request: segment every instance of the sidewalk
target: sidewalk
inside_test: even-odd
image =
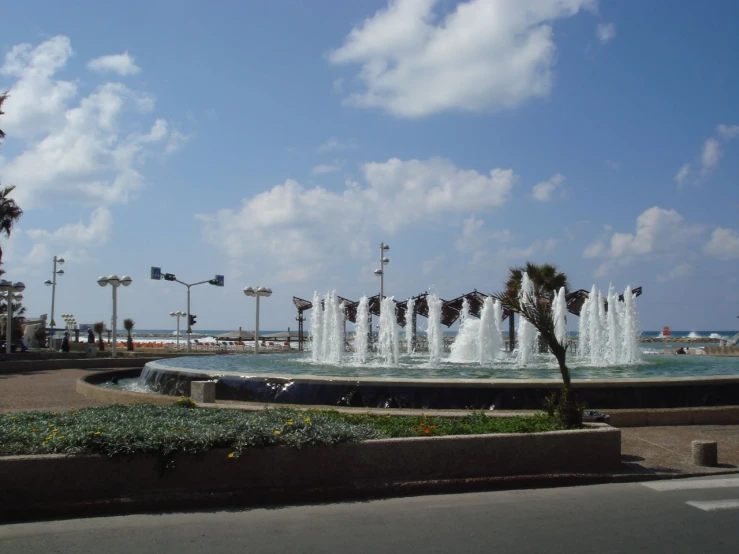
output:
[[[739,425],[702,425],[696,426],[642,427],[621,428],[622,436],[623,475],[672,475],[677,476],[734,471],[739,472]],[[101,406],[106,403],[76,393],[76,383],[79,378],[89,374],[109,370],[54,369],[43,371],[32,371],[13,373],[0,373],[0,412],[31,410],[46,410],[59,411],[74,408]],[[719,466],[714,468],[692,466],[691,442],[698,439],[717,441]]]

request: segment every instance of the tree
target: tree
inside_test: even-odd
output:
[[[551,408],[567,428],[579,427],[582,422],[582,409],[572,388],[570,373],[566,363],[567,343],[563,344],[557,339],[552,307],[555,296],[560,288],[565,287],[565,294],[569,288],[566,275],[550,264],[538,265],[528,262],[524,268],[511,268],[505,292],[492,294],[510,314],[518,313],[536,328],[543,342],[557,360],[564,388],[558,398],[553,399]],[[534,296],[526,295],[520,298],[521,284],[524,270],[528,274],[534,286]]]
[[[14,190],[15,186],[9,186],[0,189],[0,234],[5,234],[9,239],[13,227],[18,220],[22,216],[23,212],[14,199],[10,198],[10,194]],[[0,116],[4,113],[1,106],[8,97],[7,92],[0,94]],[[5,137],[5,133],[0,128],[0,140]],[[2,263],[2,248],[0,248],[0,263]]]
[[[569,284],[566,274],[559,271],[557,267],[551,264],[538,265],[527,261],[525,267],[509,267],[509,277],[506,283],[506,294],[516,298],[520,291],[523,272],[527,273],[534,285],[536,297],[551,306],[554,297],[561,287],[565,287],[565,293],[569,292]],[[509,312],[509,350],[513,351],[514,345],[515,325],[513,312]]]
[[[127,339],[127,351],[133,351],[134,349],[131,332],[135,325],[135,321],[130,318],[125,318],[123,322],[124,327],[128,334]]]
[[[104,344],[103,340],[102,335],[105,329],[105,324],[101,321],[94,323],[93,328],[94,332],[98,335],[99,341],[98,343],[100,351],[104,351]]]
[[[7,100],[8,96],[8,95],[7,91],[1,94],[0,95],[0,115],[2,115],[5,113],[2,111],[2,107],[3,103]],[[0,128],[0,139],[2,139],[5,137],[5,133]]]

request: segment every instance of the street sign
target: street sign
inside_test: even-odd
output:
[[[161,280],[161,268],[159,267],[153,267],[152,265],[151,270],[151,279],[156,280]]]
[[[215,280],[214,285],[217,286],[224,286],[224,275],[215,275],[214,282]]]

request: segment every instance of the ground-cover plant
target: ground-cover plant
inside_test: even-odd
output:
[[[216,448],[229,449],[228,457],[238,457],[246,448],[279,445],[297,447],[318,444],[326,445],[381,438],[444,435],[551,431],[563,428],[554,419],[542,413],[532,417],[491,418],[479,413],[460,418],[383,416],[366,414],[349,415],[327,410],[268,409],[256,412],[222,409],[190,409],[185,406],[156,406],[145,403],[127,406],[119,405],[59,412],[24,412],[0,414],[0,455],[17,455],[62,453],[67,454],[96,453],[110,456],[127,454],[148,453],[168,457],[178,453],[200,453]]]

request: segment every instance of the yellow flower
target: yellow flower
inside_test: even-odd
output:
[[[307,418],[304,418],[304,422],[307,424],[310,424],[311,421],[309,417],[305,417]]]
[[[66,436],[62,435],[58,437],[60,439],[64,439],[65,437]]]
[[[93,434],[95,435],[99,435],[102,433],[99,431],[97,431]]]
[[[275,435],[279,435],[282,433],[278,430],[274,430],[273,433]]]
[[[228,454],[228,458],[236,458],[237,456],[235,452],[232,452]]]
[[[287,422],[288,425],[293,425],[293,420],[291,419],[290,418]]]

